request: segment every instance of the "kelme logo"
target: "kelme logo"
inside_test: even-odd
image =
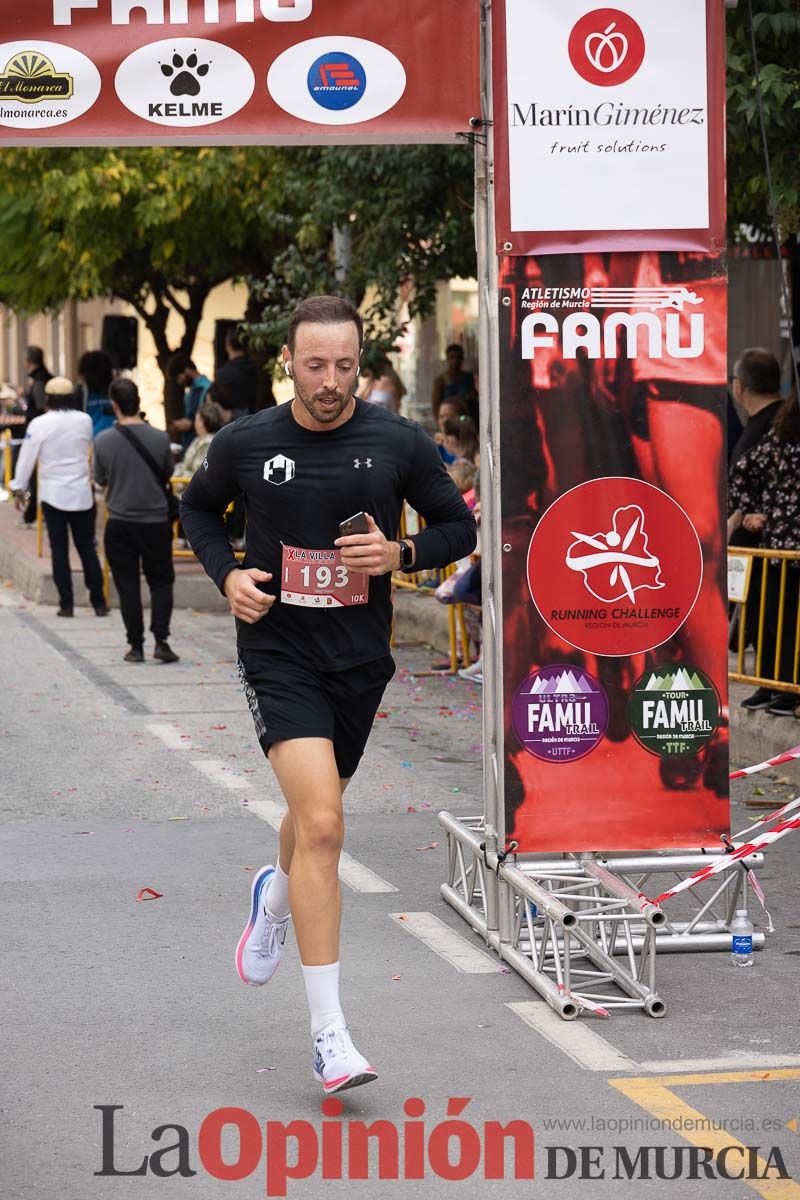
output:
[[[255,75],[247,59],[226,44],[200,38],[178,38],[148,44],[136,50],[123,61],[116,74],[115,86],[119,98],[132,113],[152,123],[164,126],[194,127],[212,124],[233,116],[249,101],[255,88]]]
[[[633,77],[642,65],[645,52],[645,41],[640,25],[628,14],[615,8],[600,8],[586,14],[574,26],[569,38],[568,49],[570,60],[577,73],[589,83],[605,87],[623,84]]]

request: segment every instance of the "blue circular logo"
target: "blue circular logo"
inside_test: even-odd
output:
[[[308,73],[307,82],[310,95],[320,106],[333,111],[342,111],[353,107],[363,96],[366,89],[366,73],[361,63],[352,54],[332,50],[315,60]]]

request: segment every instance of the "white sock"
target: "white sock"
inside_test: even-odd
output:
[[[282,869],[278,863],[268,885],[265,901],[268,912],[275,920],[284,920],[290,916],[289,895],[289,877]]]
[[[332,1025],[345,1024],[339,998],[339,975],[340,965],[338,961],[330,964],[310,966],[301,965],[310,1012],[312,1037],[316,1037],[322,1030]]]

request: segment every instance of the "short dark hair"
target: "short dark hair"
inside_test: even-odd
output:
[[[109,355],[101,350],[86,351],[78,361],[78,371],[89,391],[103,397],[107,397],[113,377],[113,370],[112,361]]]
[[[246,350],[246,343],[242,335],[240,334],[238,325],[232,325],[228,330],[225,337],[226,345],[231,349],[238,352]]]
[[[44,365],[44,353],[41,347],[31,345],[26,348],[26,360],[35,366],[40,367]]]
[[[773,353],[765,348],[756,347],[744,350],[734,366],[734,374],[746,390],[758,395],[775,395],[780,391],[781,381],[781,370],[777,359]]]
[[[140,399],[137,385],[131,379],[121,378],[113,381],[110,388],[110,398],[116,404],[123,416],[130,417],[138,415],[140,408]]]
[[[290,316],[287,337],[287,344],[290,351],[294,352],[297,330],[302,323],[334,324],[353,323],[357,329],[360,351],[363,345],[363,322],[361,316],[355,306],[343,297],[322,295],[310,297],[298,304]]]
[[[230,411],[235,407],[235,401],[231,388],[224,383],[214,382],[208,390],[206,394],[206,399],[214,402],[222,409]]]
[[[169,379],[176,380],[188,367],[196,371],[197,369],[193,361],[188,354],[181,352],[177,352],[170,357],[167,363],[166,375]]]
[[[222,411],[219,404],[212,399],[206,399],[197,411],[204,424],[206,429],[209,434],[216,434],[225,422]]]
[[[464,355],[464,351],[462,346],[457,343],[453,343],[448,346],[446,350],[446,355],[448,355],[452,352],[457,352],[463,359]]]

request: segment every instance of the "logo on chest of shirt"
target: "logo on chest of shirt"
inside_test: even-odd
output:
[[[295,462],[283,454],[279,454],[264,462],[264,480],[277,486],[288,482],[294,478],[296,469]]]
[[[371,469],[373,465],[373,461],[372,458],[364,458],[366,459],[355,458],[353,463],[354,469],[358,470],[362,468]]]

